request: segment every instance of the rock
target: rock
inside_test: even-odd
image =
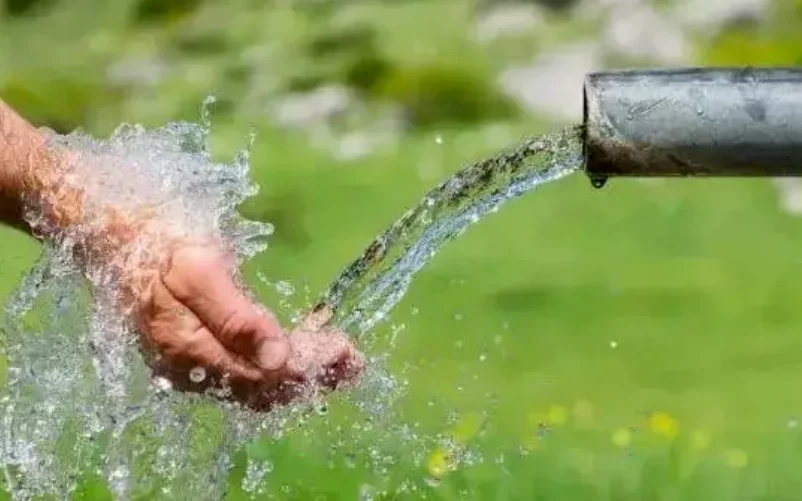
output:
[[[377,149],[393,144],[401,138],[405,129],[405,125],[398,107],[389,104],[376,106],[369,112],[363,104],[354,103],[345,114],[335,122],[328,122],[310,123],[303,127],[311,146],[318,150],[326,152],[339,161],[354,161],[371,154]]]
[[[587,73],[599,69],[602,63],[598,45],[594,43],[577,43],[542,55],[529,67],[513,67],[503,72],[500,78],[500,84],[504,92],[521,103],[521,105],[533,112],[546,114],[554,118],[576,122],[582,119],[582,87],[584,78]]]
[[[116,86],[153,87],[159,84],[169,71],[168,65],[164,60],[154,57],[130,57],[114,63],[107,68],[106,74],[106,78],[109,83]]]
[[[373,135],[366,131],[356,131],[344,135],[339,140],[334,148],[334,156],[339,160],[344,161],[355,160],[363,157],[369,154],[377,145],[381,143],[380,138]]]
[[[766,14],[771,6],[771,0],[685,0],[675,3],[674,15],[684,24],[695,29],[714,29],[739,19],[750,18],[759,19]]]
[[[481,14],[476,27],[476,37],[481,42],[490,42],[497,39],[527,32],[534,29],[543,22],[543,15],[537,5],[519,4],[497,6],[485,13]]]
[[[304,93],[293,94],[282,97],[272,107],[272,113],[276,121],[281,125],[287,127],[296,127],[309,128],[329,122],[337,116],[347,111],[353,102],[353,96],[347,88],[337,85],[329,85]]]
[[[672,20],[669,15],[657,11],[651,5],[635,0],[620,0],[608,11],[606,24],[602,35],[605,45],[616,52],[631,58],[654,61],[661,64],[678,65],[687,62],[691,51],[688,41],[680,24]]]

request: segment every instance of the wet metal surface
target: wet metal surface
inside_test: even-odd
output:
[[[596,186],[609,177],[669,177],[673,176],[764,177],[802,176],[802,68],[734,68],[692,69],[609,72],[587,75],[584,88],[584,147],[586,172]]]

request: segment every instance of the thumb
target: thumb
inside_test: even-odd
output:
[[[318,332],[330,321],[333,316],[333,311],[327,304],[317,309],[312,310],[299,324],[297,328],[299,330],[309,332]]]
[[[233,263],[215,249],[207,247],[187,247],[174,252],[171,266],[163,277],[163,281],[172,294],[195,314],[221,343],[226,348],[253,362],[257,366],[268,371],[278,370],[285,365],[290,351],[288,340],[274,315],[251,301],[236,285],[233,279]]]

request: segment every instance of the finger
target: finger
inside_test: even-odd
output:
[[[366,359],[364,355],[354,348],[349,348],[339,360],[330,367],[322,382],[326,386],[335,389],[344,386],[354,384],[364,371],[366,364]]]
[[[326,386],[336,385],[339,380],[354,377],[361,371],[364,361],[348,338],[337,332],[323,330],[316,333],[305,331],[297,331],[290,337],[293,350],[293,354],[287,365],[287,372],[310,382],[322,383]]]
[[[332,347],[331,353],[325,363],[323,368],[318,377],[318,382],[324,386],[333,389],[353,381],[361,374],[365,364],[364,356],[349,342],[347,338],[335,333],[326,333],[320,335],[324,338],[323,342]]]
[[[331,308],[327,306],[321,308],[311,312],[302,320],[297,329],[300,330],[310,332],[318,332],[330,321],[333,316],[333,312]]]
[[[208,328],[202,327],[191,333],[183,333],[176,335],[173,348],[165,350],[170,365],[176,368],[189,369],[200,367],[204,368],[208,374],[224,378],[235,384],[246,383],[259,383],[265,379],[265,373],[257,367],[237,355],[230,352],[215,337]],[[189,370],[186,377],[190,377]]]
[[[288,343],[276,318],[270,313],[252,303],[237,287],[233,279],[233,263],[225,259],[218,253],[208,248],[194,247],[176,251],[170,268],[163,278],[165,284],[174,296],[191,310],[227,348],[249,359],[263,369],[273,371],[283,366],[289,354]]]
[[[207,328],[202,327],[193,332],[183,332],[174,336],[171,344],[163,348],[164,355],[154,369],[155,375],[166,376],[177,390],[199,393],[205,392],[211,396],[233,401],[257,411],[266,411],[282,401],[287,390],[285,383],[291,385],[292,379],[280,372],[267,373],[235,354],[230,353]]]

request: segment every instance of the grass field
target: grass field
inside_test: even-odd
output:
[[[802,486],[802,399],[802,221],[781,211],[769,180],[612,180],[604,190],[594,190],[580,173],[510,203],[446,247],[418,276],[389,323],[403,326],[390,365],[409,385],[397,408],[396,424],[416,425],[420,437],[452,435],[470,446],[466,465],[432,442],[413,450],[380,441],[388,472],[369,466],[371,437],[332,452],[327,440],[336,424],[352,424],[352,417],[332,412],[308,424],[317,433],[293,433],[281,441],[256,445],[254,454],[267,454],[275,465],[266,482],[268,494],[278,499],[364,499],[677,500],[798,499]],[[479,125],[421,130],[360,160],[340,163],[310,146],[302,134],[261,127],[253,156],[253,175],[263,190],[242,209],[249,217],[273,221],[277,229],[269,250],[246,265],[249,281],[269,306],[279,297],[256,279],[256,271],[312,291],[311,301],[374,237],[431,187],[460,166],[558,125],[519,117],[492,129]],[[37,256],[38,244],[12,230],[0,229],[0,297],[6,297]],[[227,153],[245,141],[247,120],[231,118],[215,125],[217,151]],[[104,491],[90,481],[79,499],[105,499]],[[470,427],[480,415],[486,420],[478,434]],[[235,485],[230,499],[247,498]],[[390,326],[381,326],[374,335],[389,335]],[[452,410],[460,417],[455,423],[447,417]],[[460,51],[460,45],[446,46],[445,51]],[[303,294],[291,298],[299,306]]]
[[[562,499],[627,499],[631,488],[639,499],[754,499],[793,498],[802,437],[794,421],[802,410],[797,396],[802,378],[802,341],[798,333],[801,272],[797,249],[802,245],[802,222],[780,213],[768,181],[669,181],[653,184],[618,179],[596,192],[580,174],[513,202],[443,250],[420,274],[391,321],[406,324],[393,356],[394,367],[412,364],[404,373],[410,382],[398,419],[420,423],[425,434],[448,433],[445,411],[454,410],[467,417],[486,412],[489,420],[480,442],[486,463],[449,474],[428,496],[456,499],[461,488],[471,492],[467,499]],[[354,165],[333,164],[304,149],[297,137],[263,135],[253,159],[263,192],[245,211],[257,218],[260,207],[279,207],[289,199],[295,227],[278,226],[271,249],[248,265],[251,277],[256,271],[319,291],[385,225],[429,188],[412,171],[423,162],[439,162],[443,174],[493,149],[477,145],[483,131],[466,131],[445,135],[441,145],[422,136]],[[277,467],[270,486],[296,482],[314,492],[351,500],[362,483],[382,485],[370,471],[334,467],[311,451],[326,449],[326,443],[289,442],[269,445]],[[35,256],[36,246],[24,237],[3,233],[3,289],[7,292]],[[448,463],[432,448],[429,460],[392,473],[421,481],[430,469],[437,473]],[[275,294],[265,288],[260,292],[269,305]],[[519,447],[535,449],[521,458]],[[541,424],[553,430],[540,437]],[[282,158],[280,167],[268,158]]]

